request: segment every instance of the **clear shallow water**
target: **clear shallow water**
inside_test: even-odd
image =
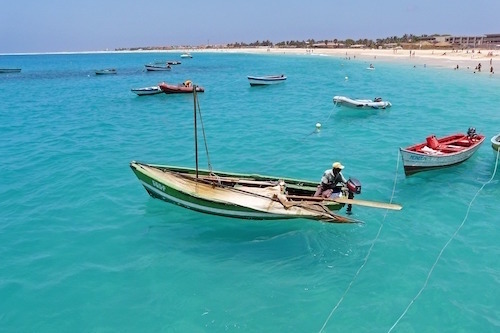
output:
[[[499,247],[499,175],[475,195],[494,173],[495,159],[487,141],[470,160],[456,167],[405,178],[397,149],[425,139],[426,135],[465,132],[471,125],[489,138],[499,132],[500,81],[485,74],[375,61],[376,71],[366,71],[368,62],[317,56],[281,56],[213,53],[196,54],[168,73],[146,73],[143,64],[157,60],[179,59],[179,54],[139,54],[46,55],[0,56],[0,67],[21,67],[21,74],[0,75],[0,145],[2,173],[0,191],[0,326],[4,332],[200,332],[211,331],[286,332],[388,332],[394,324],[393,332],[494,332],[500,328]],[[404,207],[400,213],[356,206],[355,217],[364,221],[365,225],[334,225],[304,220],[264,222],[238,220],[204,215],[151,199],[127,166],[133,160],[194,167],[191,96],[136,96],[129,89],[153,85],[162,81],[177,83],[188,79],[207,88],[200,101],[212,166],[217,170],[248,172],[318,180],[335,159],[346,165],[345,175],[358,178],[364,187],[359,199],[401,203]],[[360,98],[384,97],[393,103],[392,109],[366,112],[333,107],[334,94]],[[245,75],[286,73],[288,80],[282,85],[251,89]],[[94,69],[116,67],[118,75],[94,76]],[[428,278],[437,256],[463,222],[463,226],[446,248]],[[320,133],[314,133],[316,122],[323,124]],[[206,165],[206,155],[201,151],[201,165]],[[405,310],[423,287],[411,307]]]

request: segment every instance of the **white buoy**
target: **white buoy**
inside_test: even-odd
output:
[[[348,80],[348,76],[345,76],[345,80]]]
[[[320,131],[321,127],[321,125],[318,121],[318,123],[316,123],[316,131]]]

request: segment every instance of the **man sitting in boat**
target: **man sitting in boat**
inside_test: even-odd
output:
[[[185,80],[187,81],[183,82],[183,86],[188,87],[190,87],[192,83],[190,80]]]
[[[340,171],[345,167],[339,162],[334,162],[332,165],[332,169],[325,170],[320,182],[314,195],[315,197],[332,198],[332,199],[341,197],[344,189],[348,189],[347,183],[349,183]],[[347,215],[352,213],[352,205],[348,204],[346,211]],[[354,193],[350,190],[348,192],[348,199],[354,199]]]
[[[332,169],[327,169],[324,173],[318,186],[314,196],[321,196],[325,198],[334,198],[342,196],[342,190],[346,185],[347,181],[341,172],[344,167],[340,162],[336,162],[332,164]]]

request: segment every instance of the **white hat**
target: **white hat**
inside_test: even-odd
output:
[[[344,166],[339,162],[335,162],[332,164],[332,168],[335,169],[344,169]]]

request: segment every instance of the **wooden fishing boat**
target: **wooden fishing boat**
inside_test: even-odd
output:
[[[197,115],[200,111],[197,105],[197,92],[194,88],[195,159],[196,167],[192,168],[145,163],[134,161],[130,162],[130,167],[146,190],[152,197],[196,211],[214,215],[245,219],[284,219],[301,218],[340,223],[360,222],[354,219],[334,213],[346,204],[356,204],[373,207],[400,210],[401,206],[397,205],[350,199],[347,192],[356,193],[361,193],[361,186],[358,182],[351,179],[348,183],[343,197],[332,199],[313,196],[318,184],[314,182],[289,178],[227,172],[213,171],[210,164],[206,170],[198,167]],[[208,162],[208,150],[206,144]]]
[[[500,133],[491,138],[491,145],[493,149],[495,156],[495,157],[499,154],[500,148]]]
[[[282,75],[277,75],[257,76],[247,76],[249,82],[251,86],[257,86],[268,85],[277,84],[285,81],[287,78],[285,75],[281,74]]]
[[[134,88],[130,90],[140,96],[149,95],[151,95],[163,93],[159,86],[150,86],[152,87]]]
[[[379,97],[372,100],[366,99],[352,99],[348,97],[342,96],[334,96],[333,101],[336,106],[344,106],[357,109],[385,109],[390,107],[393,105],[388,101],[384,101]]]
[[[170,84],[163,82],[159,84],[160,89],[165,93],[167,94],[186,93],[193,93],[194,87],[194,86],[189,79],[184,82],[176,85]],[[199,92],[204,92],[204,88],[199,86],[196,86],[196,91]]]
[[[485,136],[481,134],[476,134],[475,128],[469,128],[467,134],[459,133],[437,138],[433,135],[427,137],[425,142],[419,143],[406,148],[400,148],[400,152],[402,157],[404,168],[405,175],[411,175],[418,172],[456,165],[465,161],[473,155],[484,141]]]
[[[100,70],[96,70],[95,73],[97,75],[102,75],[117,74],[117,70],[115,69],[98,69]]]
[[[21,69],[19,68],[0,68],[0,73],[17,73],[21,72]]]

